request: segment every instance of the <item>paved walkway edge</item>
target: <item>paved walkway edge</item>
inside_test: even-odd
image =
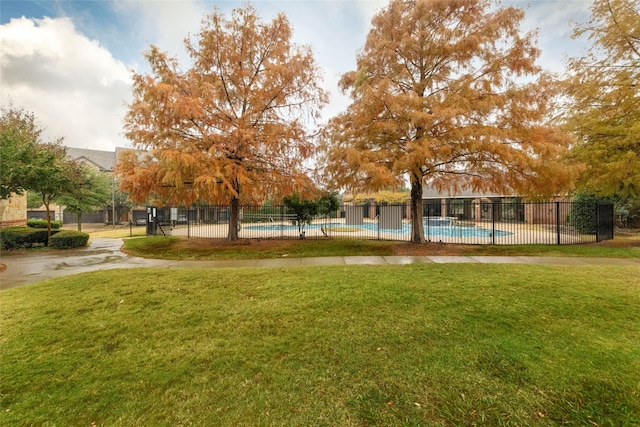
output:
[[[269,259],[239,260],[203,261],[164,261],[163,266],[169,268],[240,268],[244,267],[267,268],[309,266],[346,265],[392,265],[460,263],[491,264],[525,264],[574,266],[595,265],[624,266],[640,266],[640,258],[596,258],[574,257],[540,257],[518,256],[505,257],[501,256],[337,256],[335,257],[285,258]]]
[[[274,259],[231,260],[209,261],[179,261],[148,259],[130,256],[120,251],[123,244],[122,239],[93,239],[90,247],[68,252],[49,252],[42,254],[11,255],[2,257],[2,262],[8,267],[0,275],[0,290],[21,286],[52,278],[100,270],[141,267],[150,268],[276,268],[342,265],[392,265],[462,263],[491,264],[527,264],[577,266],[592,265],[629,266],[640,266],[640,258],[587,258],[581,257],[481,256],[341,256],[302,258],[293,258],[285,257]]]

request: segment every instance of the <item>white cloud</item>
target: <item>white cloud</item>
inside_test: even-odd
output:
[[[522,31],[529,31],[538,29],[538,47],[542,50],[539,62],[545,69],[560,73],[565,70],[565,56],[573,56],[579,53],[586,45],[585,40],[573,40],[571,36],[573,31],[572,23],[587,21],[590,15],[589,8],[592,2],[591,0],[549,1],[507,0],[504,5],[522,8],[525,12],[525,17],[521,26]]]
[[[324,78],[323,87],[330,95],[330,102],[323,111],[323,117],[327,120],[331,117],[345,110],[351,101],[349,97],[342,94],[338,87],[338,82],[343,74],[356,68],[356,55],[364,46],[371,24],[371,19],[375,13],[388,4],[388,0],[342,1],[335,1],[261,2],[257,3],[258,11],[265,20],[271,15],[267,13],[267,4],[271,12],[284,11],[293,26],[293,42],[311,46],[317,63],[321,66]]]
[[[374,15],[384,8],[389,4],[389,0],[367,0],[363,1],[357,1],[356,3],[362,15],[362,16],[366,18],[367,22],[370,22]]]
[[[184,44],[184,39],[190,35],[195,35],[199,30],[202,19],[206,13],[214,12],[213,5],[193,0],[171,1],[144,1],[134,0],[132,1],[117,1],[113,3],[114,11],[123,16],[135,17],[130,29],[136,33],[136,38],[145,41],[144,52],[148,49],[150,45],[154,45],[171,56],[176,56],[181,65],[185,65],[188,57]],[[146,67],[146,62],[142,58],[143,67]],[[130,39],[134,34],[127,34]]]
[[[113,58],[110,52],[94,40],[90,40],[78,32],[69,18],[28,19],[23,17],[0,26],[0,88],[3,104],[11,102],[17,107],[33,112],[45,130],[44,135],[45,141],[63,136],[65,145],[76,147],[108,150],[127,144],[122,135],[122,121],[130,95],[130,72],[125,64]]]
[[[128,143],[122,135],[122,120],[131,96],[129,67],[146,74],[149,67],[140,53],[152,43],[177,58],[182,67],[187,68],[189,59],[184,49],[184,37],[197,35],[204,14],[212,12],[216,4],[225,15],[247,3],[242,1],[160,0],[120,0],[109,3],[110,21],[100,22],[99,17],[83,20],[92,9],[79,7],[67,17],[36,19],[18,18],[0,26],[0,93],[2,104],[10,98],[15,105],[33,112],[46,129],[45,138],[65,137],[65,145],[98,149],[109,149]],[[373,15],[388,4],[388,0],[284,1],[269,1],[253,0],[252,4],[264,21],[269,21],[279,12],[284,11],[293,26],[293,42],[312,46],[317,62],[324,72],[324,87],[331,95],[331,102],[322,115],[327,119],[345,109],[350,101],[336,86],[340,76],[356,67],[356,54],[364,45]],[[543,51],[539,62],[543,67],[560,72],[564,70],[563,52],[574,56],[582,44],[570,39],[569,20],[582,21],[588,19],[590,0],[503,0],[504,7],[511,5],[524,8],[526,13],[522,27],[525,31],[539,27],[539,45]],[[91,39],[81,33],[75,23],[101,42]],[[134,62],[127,65],[113,56]],[[112,53],[100,42],[110,45]]]
[[[343,1],[317,1],[254,1],[250,3],[256,10],[261,19],[268,23],[279,12],[285,12],[293,28],[293,42],[311,46],[316,60],[323,70],[324,76],[323,88],[331,94],[331,103],[325,108],[323,116],[327,118],[345,109],[349,102],[348,98],[342,95],[338,89],[337,82],[343,73],[355,68],[357,51],[363,47],[373,14],[382,7],[387,4],[389,0]],[[128,36],[146,41],[145,50],[150,43],[177,58],[180,65],[184,70],[189,64],[189,59],[184,49],[184,39],[189,36],[195,38],[200,29],[201,21],[205,14],[214,12],[214,7],[229,18],[232,9],[245,6],[245,2],[232,0],[215,2],[192,0],[178,2],[169,0],[165,1],[120,1],[114,3],[115,11],[121,16],[136,16],[135,35]],[[141,65],[135,68],[141,73],[149,72],[147,63],[141,59]]]

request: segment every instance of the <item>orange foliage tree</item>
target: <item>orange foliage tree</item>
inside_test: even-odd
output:
[[[572,152],[576,160],[586,165],[586,170],[578,182],[579,187],[602,196],[616,196],[620,199],[638,200],[640,196],[640,3],[632,0],[595,0],[591,7],[592,16],[589,22],[579,25],[575,30],[575,37],[586,35],[592,43],[585,55],[569,59],[568,66],[569,75],[566,80],[566,92],[571,102],[567,112],[567,126],[576,136],[577,142]]]
[[[278,198],[295,190],[302,191],[310,182],[305,173],[304,162],[311,154],[314,147],[308,134],[328,96],[319,86],[320,72],[309,47],[291,43],[292,30],[284,14],[278,14],[269,24],[261,21],[251,6],[235,9],[228,18],[217,11],[204,17],[196,43],[185,39],[185,44],[191,59],[191,67],[182,72],[176,60],[152,45],[146,56],[152,71],[151,75],[133,74],[133,99],[125,120],[125,131],[135,148],[145,150],[147,154],[132,151],[123,153],[119,161],[118,173],[121,178],[121,187],[136,203],[151,199],[170,204],[190,204],[196,201],[229,204],[231,208],[228,239],[238,239],[239,203],[256,203],[268,198]]]
[[[342,90],[351,94],[353,102],[345,112],[331,121],[324,136],[326,167],[332,181],[356,191],[398,186],[408,178],[411,191],[412,241],[424,242],[422,215],[422,188],[425,183],[437,189],[455,191],[462,188],[534,195],[557,192],[571,185],[573,176],[561,160],[572,140],[550,123],[556,84],[535,63],[540,51],[535,46],[534,34],[520,34],[519,27],[525,13],[516,7],[496,8],[490,0],[394,0],[374,17],[364,48],[357,57],[357,70],[344,74],[341,80]]]

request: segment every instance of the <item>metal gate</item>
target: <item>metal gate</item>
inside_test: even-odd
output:
[[[613,239],[614,233],[614,205],[609,203],[603,204],[597,203],[596,207],[597,213],[597,228],[596,232],[597,238],[595,239],[599,242],[604,240],[608,240]]]

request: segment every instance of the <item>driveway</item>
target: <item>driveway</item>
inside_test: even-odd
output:
[[[16,287],[47,279],[92,271],[118,268],[162,266],[163,260],[151,260],[129,256],[120,251],[123,244],[121,239],[99,239],[91,239],[91,246],[71,251],[49,251],[43,253],[14,254],[3,252],[1,262],[6,265],[6,270],[0,274],[0,290]]]

